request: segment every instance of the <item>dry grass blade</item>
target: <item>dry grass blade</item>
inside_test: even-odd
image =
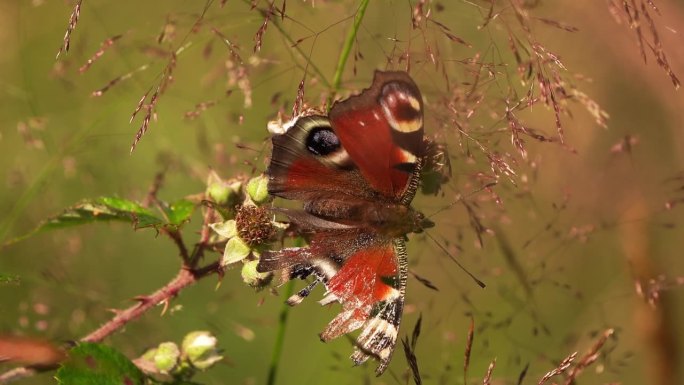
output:
[[[415,350],[416,344],[421,332],[422,320],[422,313],[421,313],[415,325],[412,333],[411,344],[411,348],[414,352]]]
[[[529,363],[527,363],[521,372],[518,377],[517,385],[522,385],[525,378],[529,369]]]
[[[494,14],[494,1],[490,1],[490,5],[489,10],[482,25],[478,26],[478,30],[483,28],[487,26],[494,18],[495,16],[499,16]]]
[[[510,244],[503,231],[496,228],[494,232],[505,261],[509,268],[513,271],[516,278],[524,289],[526,297],[529,299],[533,299],[533,294],[532,285],[529,279],[528,279],[526,271],[520,259],[514,251],[514,247]]]
[[[479,246],[482,247],[484,246],[482,235],[488,231],[488,230],[483,224],[472,205],[463,199],[462,203],[464,207],[465,207],[467,211],[470,224],[476,235],[478,239]]]
[[[544,18],[536,17],[535,19],[545,24],[564,30],[568,32],[576,32],[580,30],[577,27],[553,20]]]
[[[214,100],[210,100],[210,101],[203,102],[196,104],[194,110],[186,111],[183,116],[187,119],[192,120],[200,116],[203,112],[212,107],[216,105],[218,103]]]
[[[471,320],[468,332],[464,356],[464,369],[463,376],[464,384],[467,384],[467,372],[469,367],[472,348],[474,337],[474,319],[471,315]]]
[[[136,134],[135,138],[130,149],[130,154],[134,151],[137,145],[148,129],[152,118],[156,119],[156,115],[155,108],[159,98],[168,88],[172,84],[174,80],[173,74],[177,64],[177,55],[184,51],[190,44],[186,44],[175,51],[170,52],[168,61],[161,75],[161,78],[152,96],[147,104],[144,103],[150,90],[139,101],[131,117],[131,123],[133,119],[141,109],[145,109],[146,113],[142,123]]]
[[[296,99],[293,105],[292,114],[294,116],[298,116],[301,110],[301,108],[304,102],[304,87],[305,83],[306,75],[304,75],[298,86]]]
[[[253,50],[256,54],[261,49],[263,42],[263,38],[268,26],[271,17],[274,13],[275,5],[275,0],[271,1],[269,9],[261,12],[264,20],[254,37],[255,45]]]
[[[412,11],[412,27],[416,30],[426,17],[426,14],[424,8],[428,0],[421,0],[417,2]]]
[[[637,6],[635,0],[631,0],[631,5],[627,0],[623,0],[623,9],[626,14],[631,28],[635,30],[637,37],[637,42],[642,59],[646,64],[647,59],[644,47],[644,41],[642,32],[641,28],[641,24],[639,20],[639,11]]]
[[[439,290],[432,282],[425,278],[421,276],[420,276],[413,271],[409,269],[409,273],[417,280],[422,284],[428,288],[432,290],[439,291]]]
[[[102,96],[106,92],[114,86],[123,81],[132,78],[136,72],[140,72],[146,70],[149,66],[145,64],[134,70],[123,75],[117,77],[111,80],[103,87],[91,93],[91,96],[98,97]]]
[[[136,107],[130,118],[129,123],[130,125],[137,114],[142,108],[144,105],[144,103],[152,89],[150,88],[141,98],[136,106]]]
[[[154,113],[154,108],[156,105],[160,91],[160,87],[157,88],[151,98],[149,103],[143,106],[146,111],[146,113],[142,123],[136,134],[134,141],[131,146],[130,153],[134,151],[137,145],[149,128],[150,121]]]
[[[407,338],[402,339],[402,343],[407,362],[412,373],[413,378],[415,385],[422,385],[422,380],[420,376],[417,360],[414,350],[410,347],[408,340],[408,336]]]
[[[69,23],[63,39],[63,42],[56,55],[56,60],[62,52],[68,53],[70,47],[71,37],[72,32],[74,31],[77,25],[80,16],[81,6],[83,0],[79,0],[75,5],[73,10],[70,16]]]
[[[676,89],[680,87],[681,83],[669,64],[667,57],[665,53],[654,21],[651,17],[646,7],[646,3],[641,3],[642,12],[649,25],[652,40],[654,41],[649,46],[653,55],[656,59],[657,64],[667,73]]]
[[[614,333],[614,329],[606,329],[603,333],[593,346],[582,356],[574,367],[570,371],[565,381],[565,385],[570,385],[574,383],[577,376],[585,369],[591,365],[596,361],[599,356],[599,351],[605,344],[609,337],[611,337]]]
[[[496,359],[495,359],[490,363],[485,376],[483,380],[483,385],[491,385],[491,382],[493,371],[496,365]]]
[[[230,41],[225,35],[216,28],[211,28],[212,32],[219,36],[221,40],[226,46],[228,49],[232,59],[238,63],[242,65],[243,61],[238,51],[239,47],[235,44]]]
[[[538,383],[538,385],[542,385],[552,377],[561,374],[567,370],[570,366],[576,357],[578,352],[574,352],[563,360],[561,362],[557,367],[552,370],[548,372],[542,377]]]
[[[89,69],[93,64],[97,60],[104,55],[105,51],[109,49],[116,41],[120,39],[124,35],[117,35],[107,39],[101,43],[100,47],[96,53],[90,58],[87,61],[84,65],[79,68],[79,73],[83,73]]]
[[[648,47],[656,61],[659,67],[663,69],[669,77],[676,90],[681,86],[681,82],[673,70],[669,63],[662,44],[655,22],[651,16],[649,8],[660,16],[660,11],[652,0],[639,0],[638,5],[636,0],[622,0],[622,11],[626,17],[630,28],[636,31],[637,44],[642,58],[645,64],[647,61],[646,47]],[[609,9],[618,23],[621,23],[621,17],[615,12],[617,7],[613,2],[609,2]],[[648,29],[646,33],[642,29],[642,23],[646,22]]]
[[[577,101],[582,104],[589,114],[594,117],[595,121],[600,127],[607,128],[608,126],[608,120],[610,116],[598,103],[583,92],[575,88],[571,88],[571,97]]]
[[[426,19],[438,26],[445,36],[450,40],[466,46],[472,49],[472,45],[466,42],[466,41],[459,37],[453,34],[449,28],[445,25],[433,19]]]
[[[516,174],[514,170],[511,166],[501,155],[497,153],[487,152],[486,155],[490,164],[490,167],[493,173],[497,175],[505,175],[512,184],[516,185],[515,178]]]

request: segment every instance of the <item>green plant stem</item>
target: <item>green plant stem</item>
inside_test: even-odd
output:
[[[279,366],[282,349],[284,342],[285,334],[290,307],[287,303],[283,302],[279,317],[279,325],[275,342],[270,366],[267,381],[267,385],[275,385],[276,377]],[[285,299],[289,298],[294,292],[294,281],[289,281],[285,286],[284,295]]]
[[[334,93],[338,90],[341,83],[343,72],[357,35],[362,20],[365,14],[365,12],[369,3],[369,0],[361,0],[359,7],[354,18],[354,22],[351,30],[348,33],[344,45],[340,54],[334,75],[332,85],[332,93]]]

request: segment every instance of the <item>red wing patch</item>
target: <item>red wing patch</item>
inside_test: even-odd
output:
[[[376,370],[377,375],[382,374],[389,364],[395,346],[403,308],[406,269],[405,258],[405,247],[402,239],[397,239],[391,244],[371,246],[360,250],[348,258],[346,262],[327,284],[329,295],[321,302],[325,303],[336,300],[342,303],[343,311],[332,320],[320,336],[324,342],[360,328],[363,329],[355,342],[355,351],[351,357],[355,365],[360,365],[371,356],[381,361]]]
[[[394,250],[391,243],[362,249],[350,256],[339,270],[330,280],[327,284],[328,295],[321,303],[328,303],[334,301],[340,302],[344,309],[327,327],[320,337],[325,341],[331,340],[361,327],[369,318],[374,305],[383,301],[388,301],[400,296],[400,292],[390,284],[397,280],[398,269]]]
[[[361,308],[371,307],[375,302],[387,299],[396,289],[387,284],[387,280],[395,280],[397,273],[396,257],[391,244],[362,249],[348,258],[342,267],[327,285],[328,291],[336,296],[346,306]]]

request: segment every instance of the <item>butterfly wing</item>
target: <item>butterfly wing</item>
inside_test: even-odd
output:
[[[407,271],[404,238],[393,239],[379,228],[383,215],[371,225],[365,222],[392,205],[409,206],[417,187],[424,150],[423,135],[423,102],[418,88],[408,75],[402,72],[376,72],[373,84],[359,95],[335,104],[328,117],[312,116],[301,118],[284,134],[273,137],[273,154],[269,169],[269,193],[284,198],[304,201],[304,212],[286,212],[290,219],[313,234],[308,247],[290,248],[263,253],[257,271],[281,271],[281,280],[314,276],[309,285],[288,299],[288,304],[295,305],[301,302],[319,282],[325,285],[328,293],[321,303],[341,302],[342,310],[328,325],[321,335],[322,340],[327,341],[361,328],[352,359],[357,365],[372,357],[381,361],[376,371],[379,376],[388,366],[395,345],[403,308]]]
[[[312,201],[335,197],[339,199],[372,199],[374,194],[332,129],[328,118],[321,116],[306,116],[298,119],[294,126],[281,135],[275,135],[272,140],[273,150],[270,164],[267,173],[269,177],[268,190],[270,194],[287,199],[306,201]]]
[[[404,72],[384,72],[376,71],[372,85],[360,94],[334,104],[329,115],[332,126],[342,145],[369,184],[384,196],[398,202],[410,190],[416,188],[411,186],[414,173],[423,155],[423,106],[422,97],[418,88],[411,78]]]
[[[361,332],[355,343],[355,351],[351,357],[356,366],[362,363],[372,356],[380,362],[376,370],[377,375],[382,374],[388,366],[395,346],[403,310],[407,271],[407,263],[404,240],[399,238],[393,241],[385,242],[359,250],[350,256],[326,285],[328,294],[322,302],[326,303],[332,300],[342,302],[343,311],[332,320],[321,335],[323,342],[361,328]]]
[[[295,278],[314,278],[307,286],[289,298],[286,302],[293,306],[299,304],[317,284],[323,283],[327,289],[325,298],[319,302],[324,305],[339,301],[343,309],[327,326],[320,336],[323,341],[329,341],[360,328],[361,332],[355,343],[355,351],[351,357],[356,366],[372,357],[381,362],[375,372],[379,375],[383,373],[390,361],[396,342],[403,309],[407,272],[407,263],[404,240],[400,238],[389,240],[379,237],[373,237],[359,230],[345,230],[316,233],[308,247],[284,249],[263,254],[257,270],[262,271],[279,270],[283,281]]]

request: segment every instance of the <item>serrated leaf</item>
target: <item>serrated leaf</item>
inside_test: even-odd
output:
[[[151,211],[138,203],[130,200],[113,197],[102,197],[96,201],[121,214],[129,216],[133,221],[137,228],[147,227],[162,224],[162,220],[154,215]]]
[[[170,206],[164,207],[164,211],[167,217],[170,224],[175,225],[180,225],[187,221],[190,217],[194,211],[195,205],[191,202],[182,198],[181,200],[174,202]]]
[[[93,343],[81,343],[69,351],[69,358],[62,364],[55,377],[59,384],[72,385],[88,385],[92,384],[107,385],[144,385],[145,376],[128,358],[114,349],[105,345]]]
[[[136,228],[151,227],[163,224],[163,221],[157,217],[148,209],[135,202],[125,199],[110,197],[104,197],[93,200],[86,200],[66,209],[60,214],[46,220],[29,233],[6,242],[4,246],[12,244],[44,231],[60,229],[69,227],[97,222],[116,221],[128,222],[134,224]]]

